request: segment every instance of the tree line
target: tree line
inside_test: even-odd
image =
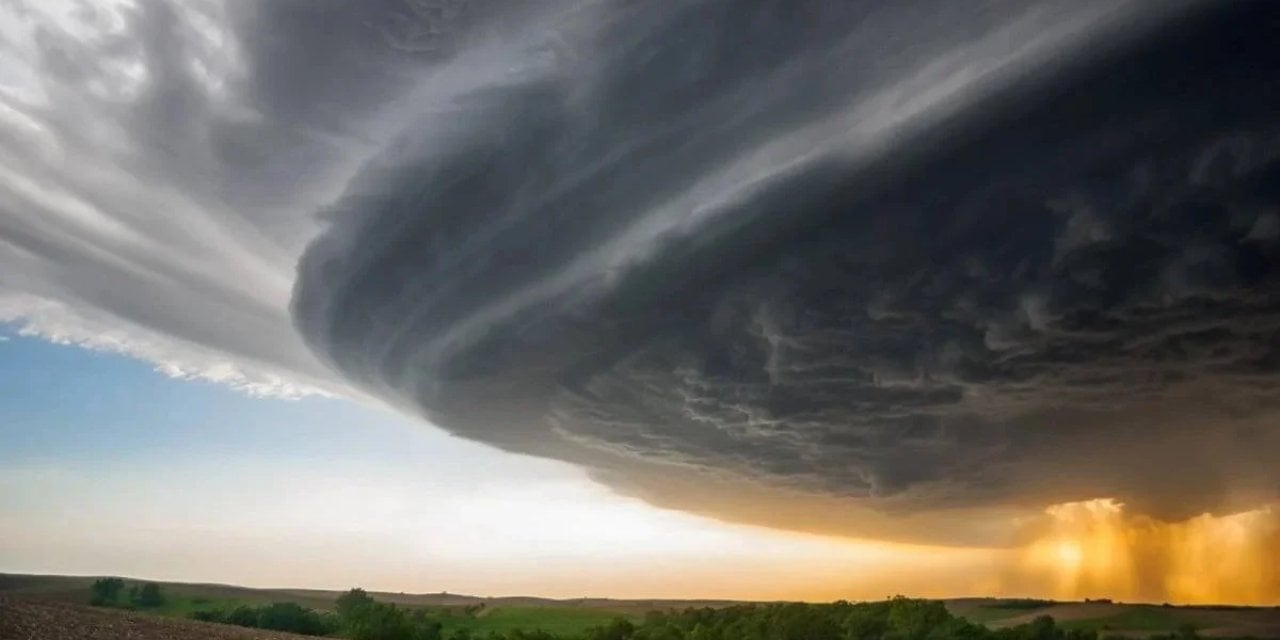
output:
[[[96,606],[138,608],[150,608],[159,607],[165,604],[165,598],[158,584],[150,582],[144,583],[135,583],[125,590],[126,584],[122,578],[109,577],[96,580],[91,586],[90,604]]]
[[[239,625],[314,635],[334,635],[356,640],[1099,640],[1097,630],[1060,627],[1051,616],[1041,616],[1028,623],[1001,629],[990,629],[951,614],[942,602],[898,597],[879,602],[814,604],[800,603],[749,604],[720,608],[692,608],[676,611],[654,611],[635,621],[621,618],[570,637],[539,630],[523,630],[478,634],[464,627],[446,631],[443,615],[430,609],[377,602],[362,589],[355,588],[338,597],[333,612],[319,612],[291,603],[277,603],[260,607],[240,607],[228,613],[200,614],[202,619]],[[1199,636],[1189,626],[1172,635],[1150,637],[1154,639],[1193,640]]]

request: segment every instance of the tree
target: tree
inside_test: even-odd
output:
[[[121,592],[125,585],[124,581],[119,578],[111,577],[97,580],[91,585],[91,593],[90,604],[97,606],[107,606],[117,603]]]
[[[591,629],[588,633],[589,640],[627,640],[634,634],[635,628],[633,624],[626,620],[621,618],[615,618],[608,624],[604,626]]]
[[[135,605],[141,607],[158,607],[164,604],[165,599],[158,584],[150,582],[144,584],[138,590],[132,600]]]
[[[354,640],[414,640],[418,628],[405,611],[391,604],[370,602],[358,606],[342,618],[348,636]]]
[[[242,605],[237,607],[227,614],[226,621],[229,624],[246,627],[257,627],[258,613],[256,609],[252,607]]]
[[[257,615],[257,628],[284,631],[309,635],[324,635],[334,630],[327,620],[315,611],[294,603],[286,602],[277,602],[260,608]]]
[[[374,601],[367,593],[364,589],[356,587],[351,589],[337,598],[335,602],[335,607],[338,614],[344,618],[349,617],[357,611],[374,603]]]

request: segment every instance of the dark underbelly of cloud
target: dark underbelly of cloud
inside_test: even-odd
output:
[[[706,2],[599,5],[457,55],[437,71],[438,98],[396,146],[365,171],[334,208],[330,229],[305,252],[294,300],[295,319],[311,346],[353,382],[464,437],[584,465],[611,484],[663,504],[774,525],[948,540],[949,533],[875,524],[878,513],[901,522],[958,509],[1035,508],[1051,502],[1111,497],[1163,518],[1242,508],[1275,499],[1280,483],[1280,53],[1274,45],[1280,6],[1263,2],[1189,9],[1168,3]],[[786,496],[860,517],[750,506],[752,495]]]

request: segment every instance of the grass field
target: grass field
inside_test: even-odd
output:
[[[504,632],[516,629],[549,631],[553,633],[574,634],[595,626],[603,625],[618,617],[636,619],[648,610],[719,604],[713,601],[680,603],[664,601],[630,601],[603,599],[556,600],[527,597],[488,598],[451,594],[412,594],[371,592],[377,600],[412,607],[424,607],[441,614],[446,633],[460,627],[482,635],[490,631]],[[194,611],[229,610],[241,605],[258,606],[275,602],[292,602],[318,610],[331,610],[340,592],[292,589],[256,589],[227,585],[160,582],[167,601],[161,606],[144,610],[145,613],[188,619]],[[62,603],[85,604],[94,577],[40,576],[0,574],[0,593],[7,593],[31,599]]]
[[[951,613],[994,628],[1010,626],[1026,623],[1041,615],[1051,615],[1061,627],[1098,630],[1101,635],[1147,636],[1152,634],[1174,632],[1187,624],[1205,636],[1246,636],[1260,638],[1280,638],[1280,607],[1164,606],[1160,605],[1098,602],[1046,602],[1043,606],[1029,607],[1017,601],[993,599],[960,599],[946,602]]]
[[[466,628],[480,634],[492,631],[505,632],[517,629],[530,630],[542,630],[558,634],[570,635],[579,633],[589,628],[606,624],[616,617],[634,618],[636,616],[597,609],[587,609],[560,607],[505,606],[486,609],[473,616],[452,616],[446,619],[444,630],[449,632],[456,628]]]
[[[1032,609],[1018,604],[1007,604],[1011,601],[1001,600],[977,599],[965,599],[948,602],[948,609],[954,614],[979,624],[990,625],[1009,619],[1023,617],[1030,611],[1034,611],[1036,615],[1054,615],[1052,609],[1057,603]]]
[[[1204,635],[1267,638],[1280,638],[1280,607],[1206,607],[1090,602],[1058,602],[1017,599],[969,598],[944,601],[953,614],[993,628],[1019,625],[1042,615],[1051,615],[1062,627],[1096,629],[1103,635],[1126,635],[1144,637],[1156,633],[1170,633],[1189,623]],[[370,592],[375,599],[409,607],[425,607],[440,615],[446,631],[464,627],[481,635],[489,631],[504,632],[520,628],[570,635],[619,617],[638,620],[646,611],[725,606],[733,602],[708,600],[620,600],[600,598],[561,600],[530,597],[487,598],[444,593],[422,594]],[[167,599],[165,605],[147,612],[173,617],[188,617],[194,610],[229,609],[241,605],[257,606],[274,602],[293,602],[316,610],[331,610],[340,592],[298,589],[257,589],[226,585],[173,583],[160,583]],[[0,593],[40,601],[85,604],[94,577],[39,576],[0,574]]]

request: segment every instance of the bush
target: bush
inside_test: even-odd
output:
[[[258,613],[255,608],[247,606],[240,606],[227,613],[225,621],[230,624],[246,627],[256,627],[258,622]]]
[[[207,622],[223,623],[227,623],[227,617],[224,612],[217,610],[197,610],[190,613],[190,618],[195,620]]]
[[[111,577],[97,580],[91,585],[91,591],[90,604],[96,606],[110,606],[118,603],[120,594],[125,585],[124,581],[119,578]]]
[[[325,635],[336,630],[336,625],[327,617],[317,612],[294,603],[278,602],[263,607],[257,611],[257,628],[284,631],[308,635]]]
[[[342,620],[347,633],[353,640],[417,640],[416,633],[417,627],[404,610],[390,604],[371,602],[349,612]]]
[[[164,605],[165,599],[158,584],[149,582],[144,584],[139,588],[135,587],[136,591],[131,591],[131,600],[133,604],[139,607],[158,607]]]
[[[335,602],[335,609],[341,617],[346,618],[363,607],[373,604],[374,600],[369,596],[365,590],[357,587],[350,590],[337,598]]]

